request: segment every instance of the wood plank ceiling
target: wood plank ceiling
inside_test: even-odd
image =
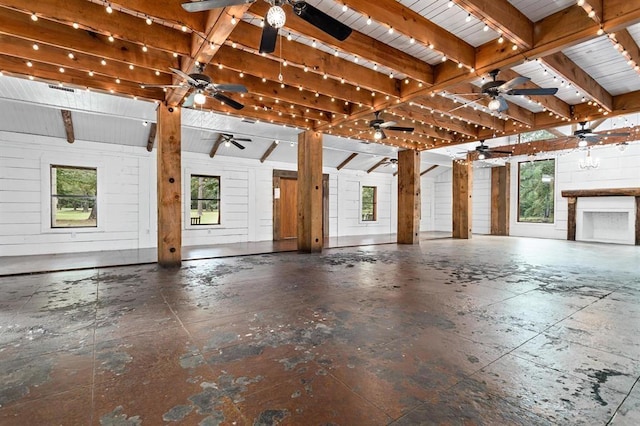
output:
[[[225,94],[246,106],[240,112],[210,97],[202,108],[273,123],[374,142],[369,122],[375,111],[383,111],[382,118],[396,121],[399,126],[415,127],[414,133],[390,131],[382,143],[410,149],[425,150],[477,140],[640,111],[640,92],[611,93],[562,51],[584,43],[609,39],[636,75],[640,69],[640,49],[627,29],[640,21],[640,2],[624,0],[580,0],[532,22],[529,2],[501,0],[408,1],[386,0],[308,0],[313,5],[355,29],[342,43],[294,15],[292,8],[285,4],[286,23],[279,33],[276,49],[272,54],[258,54],[262,20],[271,5],[263,0],[197,13],[187,13],[181,6],[182,0],[40,0],[28,3],[22,0],[0,0],[0,70],[6,74],[125,95],[180,104],[188,93],[188,86],[165,90],[145,87],[154,84],[179,84],[181,80],[169,68],[193,73],[196,63],[205,64],[205,72],[215,82],[245,84],[248,94]],[[508,110],[499,114],[490,111],[478,85],[494,69],[501,69],[500,79],[507,80],[520,76],[513,68],[524,69],[533,61],[551,72],[584,96],[572,104],[559,96],[535,96],[530,101],[510,99]],[[533,88],[540,87],[530,81],[518,87]],[[458,13],[446,18],[448,8]]]

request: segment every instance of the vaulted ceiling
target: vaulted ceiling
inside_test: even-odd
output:
[[[0,71],[10,75],[181,105],[189,91],[186,85],[163,90],[149,85],[179,85],[183,80],[170,71],[170,67],[192,74],[197,63],[205,65],[204,72],[216,83],[243,84],[249,92],[224,94],[245,106],[240,111],[210,97],[201,108],[271,123],[375,142],[369,122],[381,110],[383,119],[396,121],[398,126],[413,127],[413,132],[387,131],[388,138],[378,142],[405,148],[426,150],[478,140],[640,111],[640,2],[624,0],[453,0],[310,0],[306,2],[354,29],[348,38],[341,42],[294,14],[289,4],[284,5],[287,16],[273,53],[259,54],[263,20],[272,2],[262,0],[190,14],[181,7],[182,0],[37,0],[0,0]],[[490,98],[480,92],[493,69],[499,69],[498,79],[507,81],[520,76],[527,77],[518,88],[558,87],[556,96],[505,96],[509,108],[499,114],[486,107]]]

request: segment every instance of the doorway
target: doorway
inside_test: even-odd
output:
[[[297,238],[297,171],[273,170],[273,240],[278,240],[293,239]],[[323,237],[327,238],[329,233],[328,220],[329,174],[323,174]]]

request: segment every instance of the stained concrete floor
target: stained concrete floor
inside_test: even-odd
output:
[[[476,237],[469,241],[444,239],[423,242],[420,246],[384,245],[326,250],[320,255],[285,253],[184,262],[181,270],[161,270],[153,264],[0,278],[0,424],[5,425],[211,425],[224,424],[247,425],[294,424],[299,425],[534,424],[640,425],[640,248],[633,247],[518,238]]]

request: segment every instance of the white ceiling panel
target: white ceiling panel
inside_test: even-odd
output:
[[[542,0],[538,1],[526,0],[508,0],[513,5],[532,21],[536,22],[546,17],[576,4],[576,0]]]
[[[77,140],[132,146],[146,146],[149,133],[149,126],[143,126],[140,121],[106,115],[91,113],[86,113],[74,111],[72,117],[75,136]]]
[[[4,131],[53,137],[62,138],[66,138],[66,135],[61,113],[59,109],[2,99],[0,102],[0,131]]]
[[[564,50],[563,53],[594,79],[608,92],[613,96],[634,91],[640,90],[640,75],[627,63],[627,59],[616,49],[614,45],[605,35],[598,38],[572,47]]]

